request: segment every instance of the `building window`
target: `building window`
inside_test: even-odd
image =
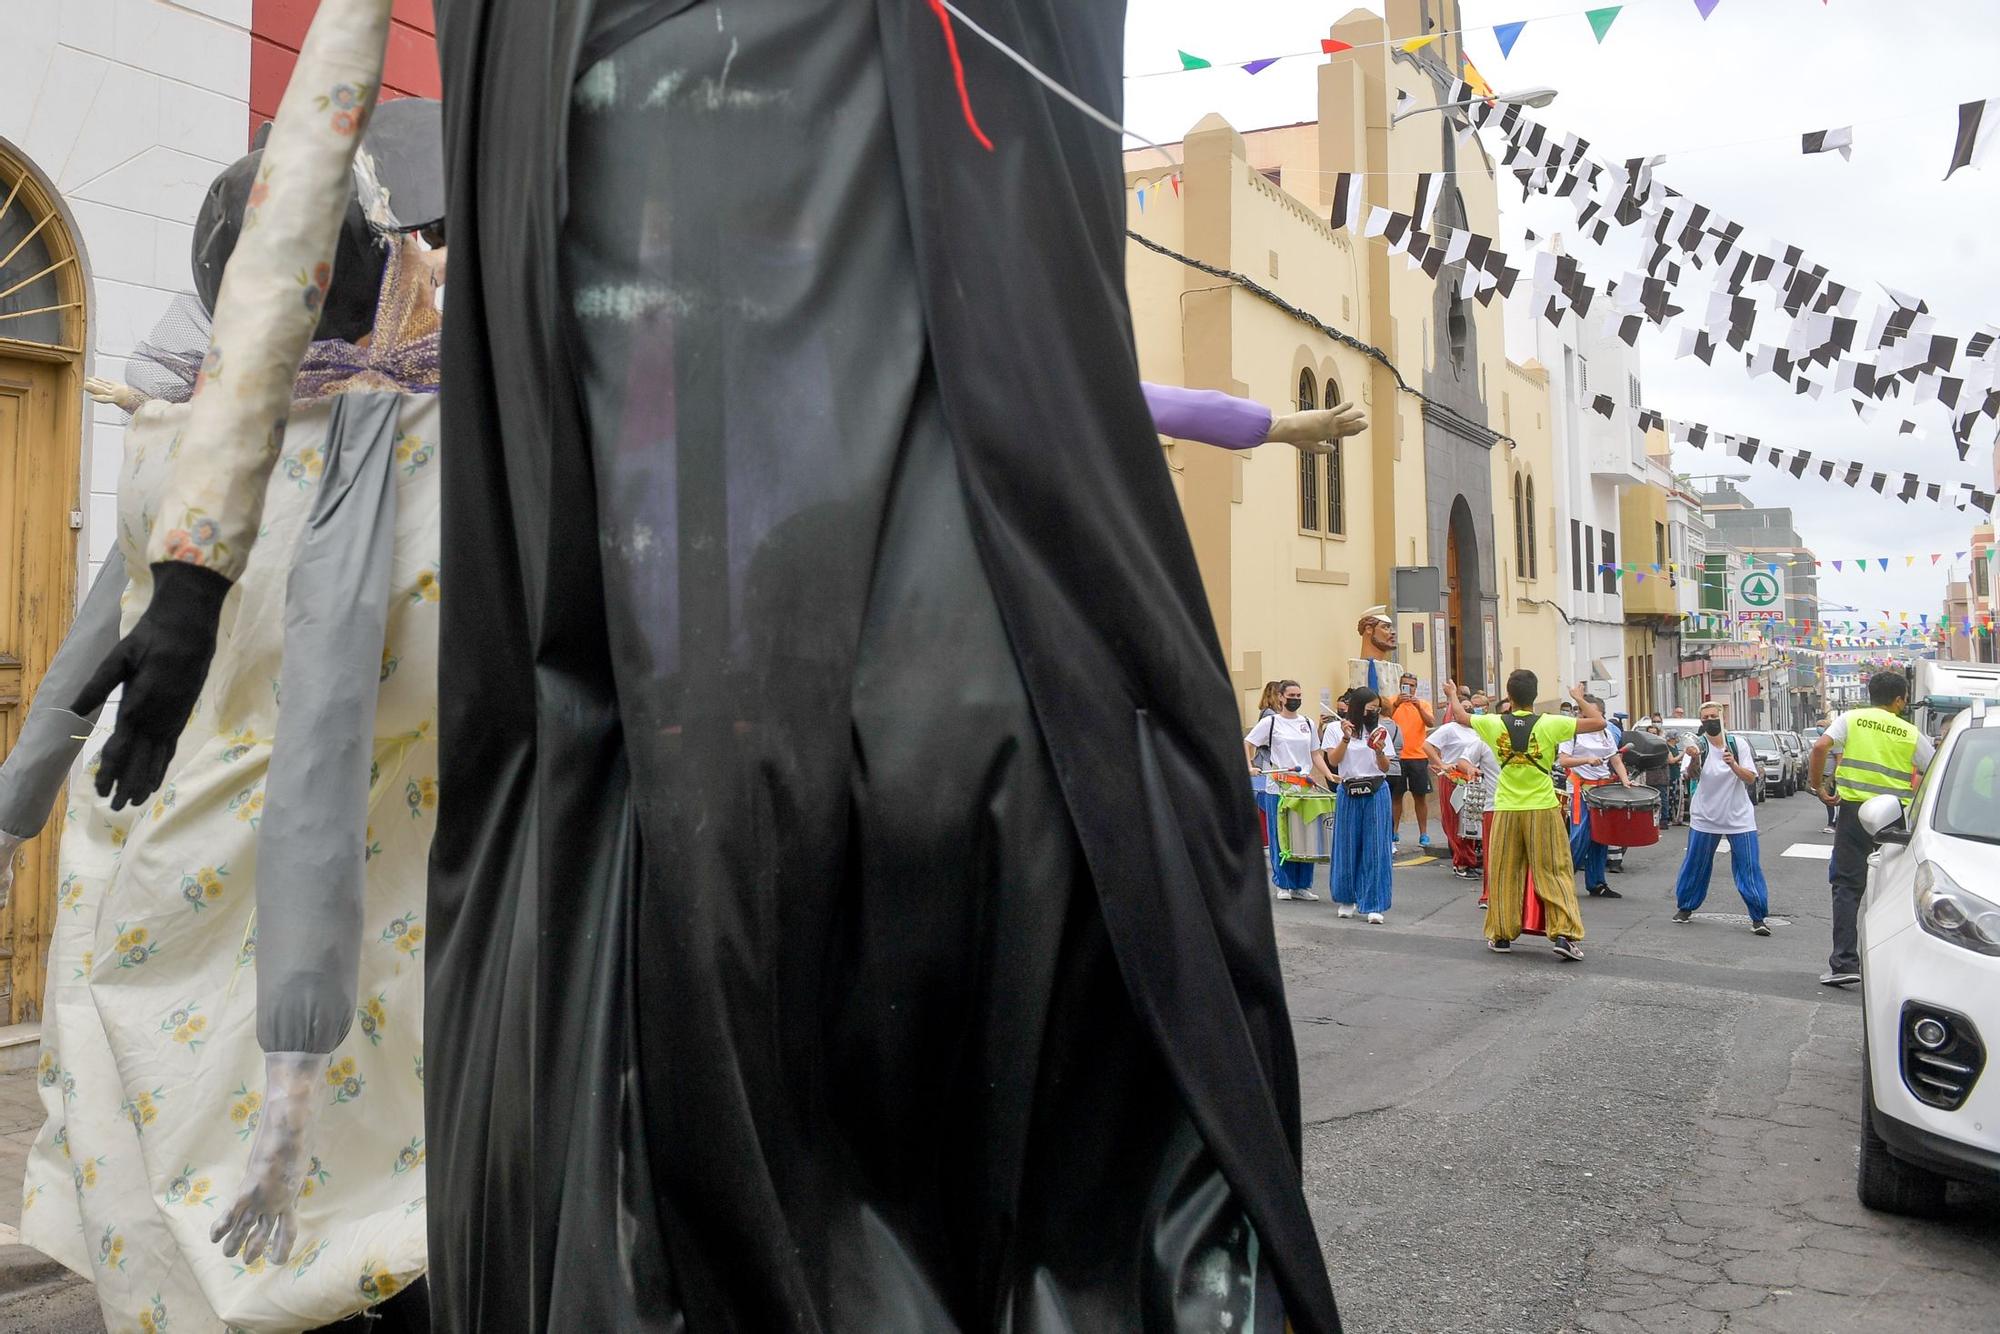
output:
[[[1590,390],[1587,358],[1579,353],[1576,357],[1577,376],[1579,391],[1579,401],[1587,401]]]
[[[1345,535],[1344,461],[1343,442],[1335,440],[1325,458],[1326,531],[1331,535]],[[1322,401],[1325,408],[1331,409],[1340,405],[1340,391],[1336,381],[1330,379],[1324,383]]]
[[[1528,578],[1533,579],[1538,578],[1539,569],[1535,488],[1531,474],[1526,478],[1525,493],[1525,506],[1527,525],[1527,534]]]
[[[1448,298],[1447,331],[1451,361],[1455,377],[1463,375],[1469,342],[1469,324],[1465,311],[1465,301]]]
[[[1985,599],[1990,596],[1991,583],[1989,563],[1984,550],[1975,550],[1972,564],[1974,591],[1978,598]]]
[[[1636,375],[1628,374],[1628,389],[1629,403],[1636,413],[1641,407],[1641,389],[1640,382]]]
[[[1321,530],[1321,506],[1319,485],[1320,469],[1318,456],[1301,450],[1298,457],[1299,477],[1299,508],[1301,529],[1316,532]],[[1298,391],[1299,410],[1310,411],[1318,407],[1316,382],[1312,372],[1308,369],[1300,372]]]
[[[1516,552],[1516,568],[1522,578],[1526,577],[1527,571],[1523,479],[1520,474],[1516,473],[1513,480],[1513,492],[1512,497]]]
[[[1601,530],[1600,536],[1602,555],[1602,562],[1606,568],[1606,592],[1615,592],[1618,587],[1616,572],[1617,559],[1615,547],[1615,536],[1608,530]]]
[[[1704,555],[1699,601],[1700,608],[1704,613],[1723,614],[1728,610],[1728,575],[1726,554]]]
[[[0,251],[0,338],[71,348],[82,307],[81,280],[60,219],[38,185],[30,186],[25,171],[0,158]]]
[[[1573,589],[1577,591],[1584,591],[1584,548],[1580,521],[1573,518],[1571,522]]]
[[[1655,562],[1663,567],[1669,564],[1669,556],[1666,524],[1656,522],[1654,526],[1655,530]]]
[[[1589,525],[1583,527],[1583,546],[1585,591],[1594,593],[1596,589],[1597,564],[1593,554],[1596,548],[1595,529]]]

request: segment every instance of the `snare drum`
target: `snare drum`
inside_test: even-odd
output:
[[[1587,788],[1583,795],[1584,804],[1589,809],[1592,841],[1602,845],[1618,847],[1639,847],[1656,844],[1659,837],[1657,814],[1660,799],[1658,790],[1648,786],[1627,787],[1616,782]]]

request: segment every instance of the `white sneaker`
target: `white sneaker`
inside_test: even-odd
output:
[[[1384,924],[1384,914],[1378,912],[1373,912],[1368,914],[1366,919],[1369,924]]]
[[[1291,890],[1283,888],[1276,889],[1276,898],[1281,901],[1290,901],[1295,897]]]
[[[1295,900],[1308,901],[1317,901],[1319,897],[1315,891],[1308,888],[1292,890],[1292,896]]]
[[[1337,917],[1343,919],[1354,917],[1357,911],[1355,905],[1345,904],[1339,904],[1337,907]]]

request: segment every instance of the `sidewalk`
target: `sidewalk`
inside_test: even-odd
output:
[[[43,1113],[35,1084],[36,1074],[31,1065],[25,1069],[0,1071],[0,1334],[31,1331],[41,1334],[81,1334],[103,1330],[90,1285],[39,1252],[17,1243],[21,1217],[22,1185],[28,1152],[43,1122]]]

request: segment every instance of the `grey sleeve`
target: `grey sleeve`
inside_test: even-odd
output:
[[[377,697],[387,620],[397,501],[392,448],[401,401],[383,393],[339,397],[330,419],[322,478],[288,580],[279,714],[258,841],[257,1033],[265,1052],[330,1053],[344,1039],[355,1015],[363,911],[365,840]]]
[[[123,556],[115,550],[102,566],[58,652],[38,688],[16,744],[0,765],[0,832],[24,839],[37,835],[47,821],[54,802],[98,714],[83,717],[67,710],[101,662],[119,642],[120,599],[128,581]]]

